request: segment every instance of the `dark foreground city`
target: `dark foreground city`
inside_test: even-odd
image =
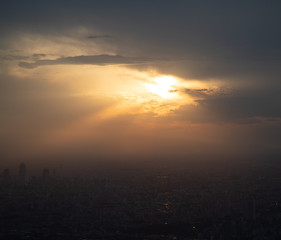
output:
[[[172,168],[168,166],[158,167],[150,167],[127,165],[108,167],[99,167],[70,174],[64,173],[63,167],[56,169],[45,169],[39,174],[31,177],[28,173],[28,165],[21,163],[18,169],[13,170],[4,169],[1,176],[0,203],[1,228],[0,239],[114,239],[243,239],[281,239],[281,188],[280,165],[279,161],[270,161],[266,163],[254,164],[246,162],[240,164],[205,166],[200,164],[182,168]]]
[[[0,240],[212,240],[281,240],[281,26],[281,1],[247,0],[212,1],[180,0],[47,0],[0,0]]]

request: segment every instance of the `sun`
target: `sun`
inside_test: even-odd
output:
[[[166,99],[169,98],[175,97],[177,90],[173,87],[177,82],[177,81],[174,77],[168,76],[159,76],[161,77],[157,77],[153,78],[153,83],[151,84],[147,84],[148,90],[150,92],[156,94],[161,97]]]

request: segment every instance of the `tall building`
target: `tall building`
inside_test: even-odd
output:
[[[45,181],[49,180],[50,174],[50,173],[49,169],[43,169],[43,174],[42,174],[44,182]]]
[[[26,165],[22,162],[21,164],[20,162],[19,169],[19,177],[22,178],[26,175]]]
[[[26,169],[26,165],[22,162],[21,164],[20,162],[19,169],[19,177],[20,183],[24,184],[25,185],[27,184],[29,179],[28,178],[27,170]]]
[[[3,174],[3,180],[5,181],[9,181],[11,178],[10,174],[10,170],[8,169],[4,169]]]

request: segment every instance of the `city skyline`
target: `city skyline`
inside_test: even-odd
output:
[[[281,1],[245,0],[241,1],[151,0],[7,0],[0,3],[0,239],[55,240],[231,240],[248,240],[281,239],[281,26]]]

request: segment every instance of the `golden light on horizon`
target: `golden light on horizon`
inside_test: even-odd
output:
[[[159,76],[161,77],[156,77],[153,79],[153,83],[149,84],[147,84],[148,91],[152,93],[156,94],[161,97],[166,99],[175,97],[177,93],[177,89],[173,87],[177,82],[176,78],[175,78],[171,76]]]

